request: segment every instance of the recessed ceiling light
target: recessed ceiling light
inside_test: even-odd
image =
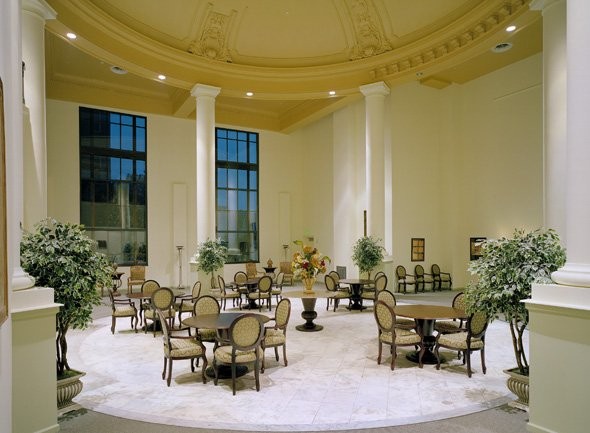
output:
[[[506,43],[500,43],[495,46],[492,48],[491,49],[492,52],[497,53],[502,53],[507,51],[511,49],[512,48],[512,44],[510,43],[504,42]]]
[[[329,95],[332,96],[336,95],[336,91],[332,91],[334,90],[330,91],[329,90]]]
[[[69,32],[66,35],[66,37],[72,40],[76,39],[77,37],[77,35],[75,33]]]
[[[516,30],[516,26],[515,25],[512,25],[508,26],[505,30],[508,32],[512,32]]]
[[[158,74],[158,79],[161,80],[166,80],[166,76],[162,74],[160,74],[159,76]]]
[[[246,92],[246,96],[250,97],[254,95],[254,93],[252,92]]]
[[[121,68],[117,66],[111,66],[111,71],[116,74],[123,75],[127,73],[127,71],[122,68]]]

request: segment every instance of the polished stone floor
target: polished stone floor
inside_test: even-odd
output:
[[[86,372],[83,392],[74,400],[84,407],[99,412],[131,419],[181,426],[266,431],[332,430],[400,425],[452,417],[501,405],[512,399],[505,385],[506,378],[502,370],[513,365],[509,328],[504,322],[494,321],[488,329],[486,351],[487,375],[482,375],[479,353],[472,355],[473,377],[467,377],[465,368],[453,352],[444,352],[448,360],[438,372],[433,365],[425,365],[423,370],[405,358],[406,348],[399,349],[395,371],[389,369],[390,356],[377,365],[377,332],[372,310],[350,312],[341,306],[337,312],[325,311],[325,300],[318,300],[316,323],[324,325],[323,331],[312,333],[299,332],[294,327],[304,322],[300,316],[302,308],[300,299],[292,299],[293,309],[288,329],[287,366],[275,361],[273,351],[267,350],[267,369],[261,377],[261,391],[256,393],[253,373],[239,378],[237,395],[232,397],[231,380],[221,380],[217,387],[211,379],[206,385],[200,381],[200,372],[191,374],[188,361],[174,361],[172,382],[169,389],[161,378],[163,355],[161,337],[130,332],[128,320],[118,320],[115,336],[110,333],[110,316],[96,319],[88,330],[69,333],[69,365]],[[448,292],[398,296],[398,303],[436,303],[449,305],[455,293]],[[211,345],[207,345],[208,357],[211,360]],[[301,290],[297,287],[286,290]]]

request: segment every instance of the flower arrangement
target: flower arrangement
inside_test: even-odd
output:
[[[308,245],[304,245],[302,241],[297,240],[293,243],[301,247],[302,251],[298,251],[294,253],[292,263],[292,269],[295,277],[298,277],[302,279],[313,278],[319,273],[326,273],[326,262],[331,262],[331,259],[327,256],[323,255],[314,247]]]

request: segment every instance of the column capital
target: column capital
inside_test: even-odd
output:
[[[369,96],[378,95],[385,96],[389,94],[390,90],[388,86],[382,81],[378,82],[360,86],[359,88],[361,92],[365,97]]]
[[[45,20],[52,20],[57,18],[57,12],[44,0],[22,0],[22,10],[33,13],[37,15]]]
[[[551,7],[560,3],[564,3],[565,5],[566,0],[532,0],[529,6],[531,10],[538,10],[542,11],[542,12]]]
[[[196,98],[203,96],[208,96],[213,98],[217,97],[221,90],[221,88],[203,84],[196,84],[191,90],[191,95]]]

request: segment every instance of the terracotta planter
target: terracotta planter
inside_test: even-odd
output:
[[[76,409],[80,406],[71,400],[74,398],[82,391],[83,385],[80,379],[86,374],[82,372],[79,372],[75,375],[64,379],[57,380],[57,408],[59,413],[62,414]]]
[[[517,367],[513,369],[505,370],[503,371],[510,376],[507,380],[507,385],[508,389],[518,397],[518,399],[508,404],[517,408],[528,411],[529,399],[529,376],[520,374]]]

